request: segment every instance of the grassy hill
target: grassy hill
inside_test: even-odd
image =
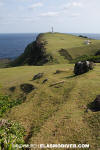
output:
[[[79,56],[85,55],[85,54],[89,55],[93,55],[98,50],[100,50],[100,40],[91,40],[92,43],[89,45],[84,44],[85,41],[88,40],[88,39],[75,36],[74,35],[66,34],[54,33],[56,34],[46,33],[48,34],[44,34],[41,36],[41,40],[47,41],[48,44],[46,46],[47,53],[51,53],[56,60],[58,60],[59,63],[64,61],[65,62],[64,56],[62,59],[59,53],[59,50],[64,49],[67,51],[72,58],[73,59]]]
[[[67,63],[69,60],[64,57],[60,55],[59,50],[63,48],[67,50],[68,58],[74,58],[80,55],[87,54],[94,54],[99,47],[100,41],[92,40],[92,45],[84,45],[84,38],[80,38],[75,36],[55,33],[55,34],[48,33],[40,35],[37,40],[42,42],[47,40],[45,47],[47,51],[46,57],[48,53],[53,57],[53,61],[48,63],[43,66],[25,66],[9,68],[0,69],[0,92],[2,95],[6,95],[10,98],[4,98],[1,102],[0,98],[0,119],[8,119],[12,121],[20,123],[21,126],[23,126],[26,132],[24,139],[25,143],[38,144],[42,144],[53,143],[57,144],[61,143],[66,144],[90,144],[90,150],[97,150],[100,146],[100,111],[93,112],[91,108],[91,104],[94,100],[97,97],[95,96],[100,94],[100,63],[96,64],[95,68],[87,73],[79,76],[74,76],[73,71],[75,65]],[[36,80],[32,80],[34,75],[39,73],[44,73],[42,78]],[[30,91],[26,91],[25,88],[21,88],[26,84],[32,85],[34,87]],[[47,82],[43,83],[44,79],[48,79]],[[54,64],[58,62],[60,64]],[[58,82],[60,84],[54,84]]]
[[[74,35],[58,33],[44,33],[46,34],[41,34],[38,36],[36,41],[32,43],[27,46],[24,53],[12,63],[12,66],[27,65],[36,65],[51,64],[68,63],[69,61],[74,59],[80,56],[85,55],[94,55],[99,49],[100,51],[100,40],[92,40],[91,38],[91,43],[90,45],[86,45],[84,42],[89,39],[88,38],[84,38],[75,36]]]

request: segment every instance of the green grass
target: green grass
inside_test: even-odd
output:
[[[46,52],[50,54],[52,57],[53,55],[54,61],[53,59],[54,63],[64,63],[68,62],[68,60],[64,58],[64,57],[60,55],[59,50],[63,49],[62,48],[67,50],[67,51],[72,58],[73,59],[77,58],[78,57],[86,54],[89,55],[94,55],[100,48],[100,40],[92,40],[91,38],[91,42],[93,42],[89,45],[85,45],[84,42],[88,39],[83,38],[68,34],[52,33],[54,34],[50,33],[46,33],[41,35],[39,40],[42,41],[47,41],[48,44],[46,44]]]
[[[13,99],[9,96],[0,95],[0,117],[2,117],[5,112],[9,110],[15,106],[16,106],[24,102],[24,99],[23,98],[19,98],[15,100],[11,100]]]
[[[4,69],[0,69],[0,86],[1,84],[0,92],[4,94],[9,95],[13,98],[17,98],[19,95],[24,94],[20,89],[20,85],[24,83],[28,83],[32,84],[37,88],[30,93],[26,95],[26,101],[23,103],[12,108],[9,113],[7,111],[3,117],[3,118],[19,122],[26,130],[25,142],[33,144],[34,143],[45,143],[43,144],[52,143],[75,143],[77,144],[82,143],[82,144],[86,143],[90,144],[91,148],[89,149],[93,150],[97,149],[100,145],[100,121],[99,116],[100,118],[100,112],[92,112],[89,108],[87,112],[88,105],[92,103],[97,95],[100,94],[99,86],[100,84],[100,74],[99,67],[100,69],[100,64],[96,65],[94,70],[82,75],[78,76],[74,76],[73,71],[73,64],[59,64],[60,65],[39,66],[29,66],[10,68]],[[44,76],[40,79],[32,81],[34,75],[41,72],[44,72]],[[63,83],[50,87],[51,84],[58,82],[64,80],[64,83]],[[16,88],[14,92],[10,92],[9,88],[15,86]],[[43,80],[48,78],[48,82],[42,84]],[[56,70],[60,70],[60,73],[55,74]]]
[[[100,146],[100,111],[94,113],[89,107],[96,97],[96,95],[100,94],[100,64],[96,64],[95,68],[87,73],[79,76],[76,76],[73,74],[74,66],[73,64],[69,64],[69,60],[65,58],[74,59],[83,55],[93,55],[99,50],[100,44],[100,40],[91,40],[93,44],[85,45],[84,42],[87,39],[77,37],[72,35],[56,33],[52,34],[51,33],[47,33],[41,35],[38,40],[43,41],[47,41],[48,44],[45,45],[46,53],[51,55],[53,58],[53,62],[50,62],[43,66],[26,66],[0,69],[0,94],[5,95],[9,95],[4,99],[0,99],[0,103],[3,105],[0,107],[0,111],[2,112],[2,108],[6,108],[1,118],[8,119],[13,121],[18,122],[25,128],[26,134],[24,137],[25,143],[38,144],[56,143],[55,144],[61,143],[86,144],[90,144],[90,150],[97,150]],[[36,88],[29,93],[24,93],[20,87],[24,84],[30,84]],[[39,73],[44,73],[43,77],[34,81],[32,80],[34,75]],[[67,56],[60,55],[59,50],[65,49],[68,51],[63,54]],[[25,101],[20,103],[16,104],[16,100],[19,100],[19,98],[25,98]],[[64,82],[53,86],[49,86],[60,81],[64,81]],[[14,104],[13,106],[9,110],[10,102]],[[43,84],[43,80],[48,79],[48,81]]]
[[[17,148],[13,147],[14,146],[17,144],[24,144],[23,135],[24,137],[25,132],[22,126],[15,122],[12,122],[8,120],[0,120],[0,124],[1,122],[0,127],[0,149],[3,150],[1,149],[10,150],[17,150],[15,149]]]

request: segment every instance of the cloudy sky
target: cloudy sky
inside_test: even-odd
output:
[[[54,31],[57,32],[74,32],[79,33],[77,32],[86,33],[100,33],[100,0],[0,0],[0,33],[21,33],[46,32],[50,31],[52,26],[54,27]]]

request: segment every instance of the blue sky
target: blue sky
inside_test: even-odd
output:
[[[21,33],[46,32],[50,31],[52,26],[54,27],[54,31],[57,32],[64,32],[68,33],[73,32],[79,33],[77,32],[86,33],[100,33],[100,0],[0,0],[0,33]]]

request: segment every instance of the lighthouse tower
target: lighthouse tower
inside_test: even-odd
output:
[[[52,33],[54,33],[54,28],[52,26],[51,30],[52,28]]]

